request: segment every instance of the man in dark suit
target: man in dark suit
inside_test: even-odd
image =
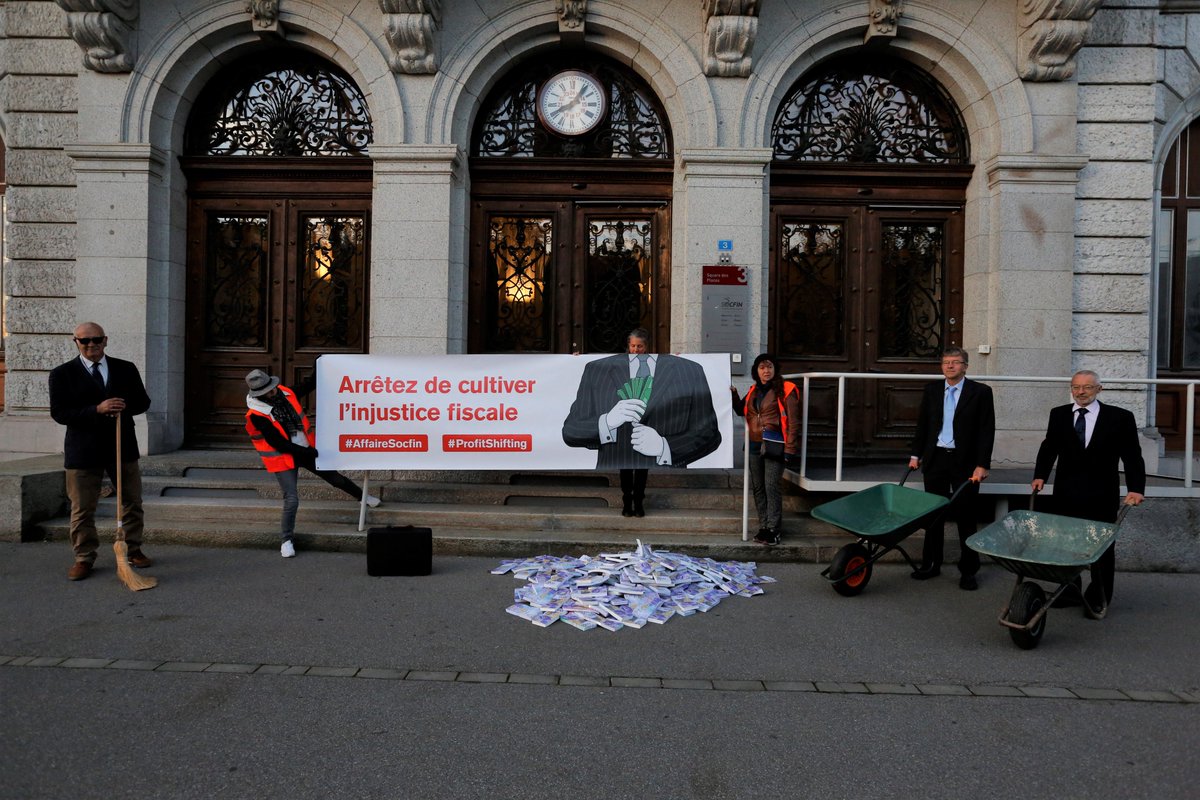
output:
[[[1032,489],[1041,491],[1057,461],[1051,509],[1057,514],[1108,523],[1115,522],[1120,508],[1120,484],[1119,463],[1124,466],[1127,491],[1125,504],[1138,505],[1144,500],[1146,473],[1134,416],[1127,410],[1097,401],[1102,388],[1098,374],[1089,370],[1075,372],[1070,383],[1074,402],[1050,410],[1046,434],[1038,452]],[[1085,596],[1093,611],[1103,611],[1112,599],[1115,567],[1115,542],[1091,565],[1091,580]]]
[[[979,555],[964,544],[975,531],[978,484],[989,475],[995,430],[994,402],[991,387],[966,378],[968,356],[965,350],[953,346],[943,351],[941,365],[944,381],[929,384],[925,387],[915,433],[911,445],[910,469],[923,468],[925,491],[948,497],[965,481],[972,482],[959,495],[950,511],[956,519],[961,551],[959,563],[960,589],[977,590],[977,574],[980,564]],[[911,573],[914,579],[922,580],[938,576],[943,559],[944,523],[940,520],[926,528],[921,568]]]
[[[630,352],[592,361],[585,366],[575,400],[563,425],[563,439],[567,445],[598,450],[597,467],[601,469],[643,469],[654,466],[682,467],[715,451],[720,445],[721,437],[706,376],[702,367],[693,361],[675,356]],[[622,399],[618,392],[639,377],[651,377],[649,399],[632,398]]]
[[[76,561],[67,573],[70,580],[81,580],[90,576],[99,546],[94,517],[104,473],[116,480],[116,418],[121,417],[121,442],[122,522],[119,533],[127,544],[129,564],[142,569],[152,562],[142,551],[143,519],[139,450],[132,417],[144,413],[151,404],[136,366],[130,362],[106,356],[107,338],[98,323],[86,322],[74,329],[74,341],[80,355],[51,371],[49,378],[51,418],[67,427],[64,445],[67,493],[71,503],[70,535]]]

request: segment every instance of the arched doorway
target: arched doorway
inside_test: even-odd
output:
[[[580,50],[539,57],[521,64],[499,82],[483,102],[473,131],[471,167],[472,194],[469,305],[469,348],[471,352],[567,353],[623,351],[626,332],[639,325],[653,332],[655,349],[664,353],[670,346],[669,252],[672,145],[666,117],[655,95],[635,74],[607,60]]]
[[[1163,167],[1157,223],[1155,261],[1157,293],[1156,377],[1163,379],[1200,379],[1200,122],[1198,118],[1181,132],[1169,151]],[[1183,451],[1186,442],[1186,392],[1183,386],[1159,385],[1156,389],[1156,427],[1165,439],[1167,451]]]
[[[865,51],[844,55],[816,67],[798,81],[779,107],[772,129],[769,343],[787,371],[936,373],[940,349],[961,342],[963,306],[963,204],[971,170],[965,126],[948,94],[927,74],[907,62]],[[848,381],[845,438],[846,453],[863,455],[906,448],[922,393],[919,381]],[[832,448],[837,416],[836,384],[826,380],[812,385],[809,435],[817,450]]]
[[[366,155],[373,131],[365,99],[353,81],[337,67],[304,51],[273,49],[241,59],[214,76],[200,96],[189,119],[183,166],[188,179],[188,216],[185,445],[216,446],[244,440],[245,373],[262,367],[294,386],[312,374],[316,357],[324,353],[361,353],[367,350],[367,306],[371,181],[371,163]]]

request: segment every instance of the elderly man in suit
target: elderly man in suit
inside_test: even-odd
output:
[[[1136,506],[1144,500],[1146,473],[1134,416],[1127,410],[1099,402],[1098,397],[1103,388],[1099,376],[1094,371],[1080,370],[1071,379],[1072,403],[1053,408],[1050,412],[1045,437],[1038,451],[1032,488],[1040,492],[1057,462],[1051,508],[1057,514],[1108,523],[1115,522],[1120,508],[1120,464],[1124,466],[1127,489],[1125,503]],[[1091,566],[1091,580],[1084,598],[1094,611],[1104,611],[1112,599],[1115,568],[1115,542]]]
[[[598,450],[597,467],[601,469],[643,469],[655,466],[683,467],[715,451],[720,446],[721,436],[706,376],[702,367],[695,362],[674,355],[652,355],[632,347],[630,352],[592,361],[585,366],[575,400],[563,425],[563,439],[567,445]],[[648,399],[622,398],[618,393],[635,378],[652,378]],[[638,329],[630,333],[630,340],[648,341],[648,332]]]
[[[952,347],[942,352],[941,367],[944,381],[929,384],[925,387],[915,433],[911,445],[910,469],[923,468],[925,491],[949,497],[965,480],[972,483],[959,494],[952,509],[957,523],[960,546],[959,573],[961,590],[975,590],[978,586],[976,575],[980,565],[979,555],[964,544],[975,531],[978,484],[989,475],[995,430],[994,402],[991,387],[966,378],[969,357],[964,349]],[[926,528],[921,568],[911,573],[914,579],[923,580],[938,576],[943,559],[944,523],[940,520]]]
[[[105,472],[116,481],[116,434],[118,417],[122,418],[121,439],[122,523],[120,529],[128,549],[129,564],[142,569],[153,562],[142,552],[143,514],[139,453],[133,417],[145,413],[151,404],[137,368],[133,363],[105,355],[107,338],[101,326],[93,322],[85,322],[76,327],[73,339],[80,355],[55,368],[49,375],[50,410],[53,420],[67,427],[64,444],[67,492],[71,503],[70,535],[75,561],[68,573],[68,580],[86,579],[92,571],[98,547],[94,516]]]

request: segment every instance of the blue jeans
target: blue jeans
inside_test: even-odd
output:
[[[299,466],[294,468],[274,473],[283,493],[283,504],[281,524],[281,540],[287,541],[292,539],[299,505],[298,485],[297,487]],[[362,497],[361,488],[348,478],[335,471],[309,469],[309,471],[321,478],[331,485],[347,493],[356,500],[361,501]]]

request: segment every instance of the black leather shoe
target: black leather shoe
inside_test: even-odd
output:
[[[964,575],[960,577],[959,586],[960,589],[968,591],[974,591],[978,589],[978,583],[976,577],[973,575]]]
[[[638,517],[644,517],[645,513],[642,500],[634,498],[633,503],[633,516]]]
[[[622,516],[625,517],[633,517],[632,498],[626,495],[623,499]]]
[[[940,574],[940,566],[924,567],[924,566],[910,573],[910,577],[915,580],[926,580],[938,577]]]

